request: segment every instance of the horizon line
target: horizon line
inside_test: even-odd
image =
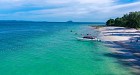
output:
[[[72,22],[66,21],[38,21],[26,20],[0,20],[1,21],[14,21],[21,22],[19,21],[24,22],[56,22],[60,23],[58,22],[62,23],[60,22],[64,23],[62,22],[66,23],[64,22],[69,23],[82,23],[80,22],[89,23],[94,23],[92,22],[97,23],[104,23],[106,22],[101,22],[97,21],[89,22],[85,21],[87,22],[81,21],[70,21]]]

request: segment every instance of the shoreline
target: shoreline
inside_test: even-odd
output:
[[[138,30],[130,28],[128,29],[129,28],[119,27],[112,27],[104,26],[100,27],[94,27],[92,28],[100,32],[99,36],[99,40],[100,39],[103,41],[104,45],[108,47],[110,49],[111,53],[106,56],[112,57],[118,59],[118,61],[120,61],[122,65],[126,65],[123,67],[127,66],[125,67],[131,68],[134,72],[134,74],[140,74],[139,69],[140,71],[140,38],[139,40],[140,34],[140,30]]]

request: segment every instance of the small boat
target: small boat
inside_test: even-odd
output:
[[[80,37],[76,38],[81,41],[102,41],[100,39],[92,37],[93,36],[85,36],[81,38]]]

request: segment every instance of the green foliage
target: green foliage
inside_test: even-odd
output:
[[[115,21],[114,19],[109,19],[106,23],[107,26],[113,26]]]
[[[106,23],[107,26],[120,26],[132,28],[140,28],[140,11],[135,11],[137,12],[130,12],[129,14],[125,14],[123,17],[114,19],[109,19]]]
[[[122,19],[123,18],[116,18],[115,21],[114,25],[123,26],[124,25]]]

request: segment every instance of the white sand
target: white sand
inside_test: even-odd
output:
[[[110,42],[111,44],[109,45],[115,45],[116,47],[116,44],[122,47],[123,48],[132,49],[139,50],[140,52],[140,30],[132,29],[130,29],[122,27],[102,27],[98,29],[97,30],[101,32],[100,35],[100,37],[99,37],[102,41],[106,42]],[[137,42],[138,37],[139,39]]]
[[[140,31],[135,29],[127,29],[123,27],[103,27],[98,30],[101,31],[102,34],[100,34],[104,36],[100,37],[105,41],[131,41],[129,39],[131,38],[138,37],[139,34],[140,36]],[[133,37],[133,35],[134,35],[134,36]]]

